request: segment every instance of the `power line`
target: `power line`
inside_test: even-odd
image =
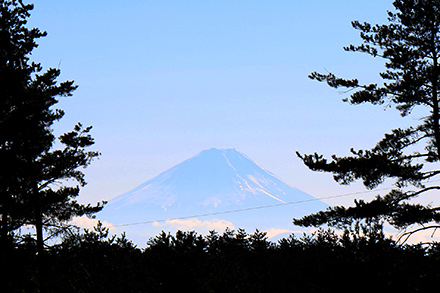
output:
[[[133,225],[151,224],[157,222],[164,222],[172,220],[181,220],[199,217],[203,217],[222,214],[236,213],[241,212],[269,208],[288,205],[297,204],[308,202],[316,201],[320,200],[337,198],[354,195],[369,193],[380,191],[389,190],[393,188],[391,186],[387,188],[377,189],[368,191],[364,191],[351,193],[341,194],[319,198],[315,198],[284,203],[247,208],[232,210],[201,214],[164,219],[129,223],[113,225],[114,227],[135,226]]]

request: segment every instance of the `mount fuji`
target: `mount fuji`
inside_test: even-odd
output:
[[[102,212],[97,215],[99,219],[107,221],[118,227],[123,228],[129,238],[135,235],[152,237],[162,230],[195,230],[200,233],[214,230],[243,228],[250,232],[256,229],[270,231],[289,232],[293,228],[292,218],[325,209],[327,205],[315,198],[285,183],[268,171],[262,168],[244,154],[234,149],[217,149],[213,148],[201,152],[195,156],[169,169],[132,190],[109,201]]]

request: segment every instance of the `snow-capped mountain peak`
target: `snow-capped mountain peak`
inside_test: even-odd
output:
[[[108,203],[101,215],[108,215],[121,221],[140,220],[153,217],[160,218],[167,218],[204,213],[217,213],[223,211],[252,207],[291,203],[296,201],[313,200],[313,197],[288,185],[268,171],[264,169],[244,154],[234,149],[220,149],[213,148],[203,151],[149,180],[127,193],[117,197]],[[317,200],[311,202],[305,210],[316,211],[327,206],[321,202]],[[304,210],[304,205],[299,209]],[[295,216],[292,211],[291,217]]]

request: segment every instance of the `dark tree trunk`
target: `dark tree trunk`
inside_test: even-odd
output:
[[[35,225],[37,240],[37,251],[40,256],[42,255],[44,248],[43,232],[42,213],[42,205],[38,185],[35,174],[37,173],[35,171],[32,176],[32,180],[33,196],[35,204],[34,205],[35,221]],[[35,165],[35,161],[33,165],[34,167]]]
[[[8,229],[8,216],[6,210],[5,204],[3,202],[1,209],[1,214],[2,220],[1,218],[0,237],[0,248],[2,252],[2,254],[7,254],[7,252],[9,248]]]
[[[37,240],[37,251],[40,256],[43,252],[44,248],[43,231],[42,218],[41,213],[41,209],[39,203],[36,205],[35,214],[36,212],[35,220],[35,224]]]

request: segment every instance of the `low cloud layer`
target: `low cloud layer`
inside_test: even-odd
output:
[[[269,239],[274,238],[281,234],[288,233],[292,233],[293,231],[288,229],[278,228],[270,228],[265,231],[267,234],[267,238]]]
[[[92,219],[85,216],[81,216],[83,217],[75,217],[71,219],[72,224],[84,229],[93,230],[93,227],[97,227],[98,219]],[[115,233],[116,227],[115,229],[114,225],[107,221],[101,221],[104,227],[109,228],[112,233]]]
[[[198,231],[199,230],[211,230],[222,231],[227,228],[231,229],[235,229],[234,223],[224,220],[217,219],[202,221],[196,218],[190,218],[192,219],[182,220],[176,219],[168,220],[164,222],[154,222],[153,225],[155,227],[171,227],[175,229],[187,231],[192,230]]]

